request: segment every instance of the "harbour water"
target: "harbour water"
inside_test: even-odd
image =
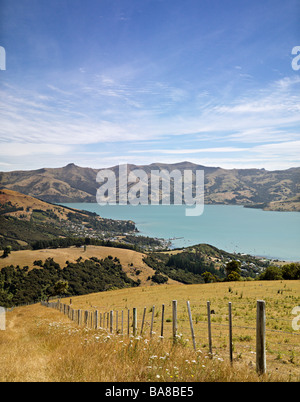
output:
[[[217,205],[205,205],[203,214],[199,216],[185,216],[186,205],[109,205],[101,206],[96,203],[73,203],[64,205],[74,208],[94,212],[105,218],[129,220],[134,221],[141,235],[159,238],[172,239],[172,247],[183,247],[201,243],[207,243],[229,252],[245,253],[257,256],[292,261],[300,261],[300,212],[286,212],[264,211],[259,209],[245,208],[241,206]]]

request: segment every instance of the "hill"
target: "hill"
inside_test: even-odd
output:
[[[10,190],[2,189],[0,192],[0,212],[2,216],[9,216],[30,221],[34,214],[37,210],[41,212],[48,212],[49,214],[44,214],[45,220],[49,221],[52,219],[67,220],[69,212],[70,213],[75,215],[76,211],[52,204],[50,204],[39,199],[14,191]],[[87,216],[79,211],[77,213],[83,216]]]
[[[66,294],[73,296],[82,295],[116,288],[140,286],[150,286],[160,284],[194,284],[223,281],[226,277],[225,268],[226,264],[237,256],[206,244],[201,244],[181,250],[166,252],[152,252],[144,253],[129,249],[88,245],[83,247],[65,247],[41,249],[12,251],[4,258],[0,258],[0,305],[9,307],[26,303],[37,302],[53,295],[53,288],[59,280],[68,281],[69,287]],[[255,278],[269,265],[269,261],[263,261],[247,255],[241,256],[241,277]]]
[[[26,266],[30,270],[39,267],[34,263],[40,260],[43,264],[47,259],[51,258],[63,268],[66,266],[66,262],[75,263],[79,260],[83,260],[84,261],[93,257],[100,259],[104,259],[110,256],[119,259],[123,270],[131,280],[140,280],[141,285],[146,286],[154,283],[146,279],[153,276],[155,272],[152,268],[148,266],[144,260],[146,254],[137,251],[126,249],[101,246],[90,246],[84,247],[76,247],[49,249],[12,251],[7,258],[3,259],[0,258],[0,270],[6,266],[18,266],[22,267]],[[179,283],[171,279],[170,278],[169,283]]]
[[[104,239],[119,235],[123,235],[128,232],[136,232],[135,223],[131,221],[114,220],[101,217],[94,213],[64,207],[48,203],[39,199],[10,190],[2,189],[0,192],[0,248],[10,245],[17,249],[28,245],[37,241],[55,239],[63,237],[86,237],[98,239]]]
[[[23,171],[5,172],[0,174],[0,184],[2,188],[11,189],[18,192],[40,198],[45,201],[58,203],[75,202],[90,202],[94,200],[95,194],[97,170],[86,168],[80,168],[72,163],[63,168],[50,169],[46,168],[29,171]]]
[[[272,210],[291,210],[300,211],[300,203],[299,199],[300,189],[300,167],[284,170],[268,171],[264,169],[224,169],[217,167],[207,167],[187,162],[172,164],[157,163],[148,165],[128,165],[128,170],[141,169],[147,173],[149,180],[151,171],[164,169],[170,171],[177,169],[182,172],[188,168],[194,172],[198,169],[204,170],[205,184],[205,204],[224,204],[252,206]],[[96,202],[96,193],[99,185],[96,181],[97,174],[101,169],[83,168],[71,163],[61,168],[45,168],[37,170],[26,171],[0,172],[0,188],[9,189],[36,197],[45,201],[57,203],[78,202]],[[118,166],[114,166],[109,169],[114,171],[118,180]]]

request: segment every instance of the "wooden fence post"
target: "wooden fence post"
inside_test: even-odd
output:
[[[113,310],[111,310],[110,313],[110,333],[114,332],[113,331]]]
[[[94,315],[94,328],[97,329],[98,327],[98,310],[95,310]]]
[[[164,327],[164,314],[165,306],[166,305],[162,304],[162,311],[161,326],[161,339],[163,339]]]
[[[87,327],[88,321],[88,312],[86,309],[84,317],[84,323]]]
[[[153,306],[152,309],[151,325],[150,328],[150,338],[152,337],[153,331],[154,315],[155,310],[155,306]]]
[[[229,348],[230,362],[232,365],[233,359],[233,348],[232,331],[232,305],[230,301],[228,304],[229,322]]]
[[[142,321],[141,330],[140,334],[142,337],[144,324],[146,312],[146,307],[144,307],[144,309]]]
[[[187,303],[189,318],[191,331],[191,335],[192,337],[194,350],[196,350],[195,336],[194,333],[192,318],[190,306],[190,304],[188,300]]]
[[[123,326],[124,320],[123,311],[122,309],[121,316],[121,333],[123,336]]]
[[[130,334],[130,311],[128,307],[128,320],[127,331],[129,337]]]
[[[175,343],[177,338],[176,339],[177,335],[177,300],[173,300],[172,303],[172,318],[173,336],[173,343]]]
[[[257,300],[257,310],[256,333],[256,370],[258,374],[262,374],[266,373],[266,352],[265,345],[266,337],[265,326],[266,322],[265,307],[265,301],[261,300]]]
[[[137,309],[135,308],[133,308],[133,336],[136,336],[137,324]]]
[[[207,301],[207,306],[208,330],[209,349],[210,358],[211,356],[212,358],[212,344],[211,327],[211,314],[210,305],[210,301]]]

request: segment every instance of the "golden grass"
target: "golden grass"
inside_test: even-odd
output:
[[[96,330],[80,327],[56,310],[38,305],[21,307],[7,313],[7,331],[0,331],[0,382],[30,382],[34,381],[51,382],[105,382],[109,381],[118,382],[133,382],[162,381],[166,382],[187,381],[265,381],[279,380],[278,378],[267,375],[258,377],[254,370],[239,362],[232,367],[220,357],[216,356],[211,360],[205,352],[199,351],[195,352],[179,343],[174,346],[170,341],[136,337],[136,338],[110,334],[103,329]]]
[[[118,334],[115,321],[113,333],[108,332],[106,324],[97,330],[78,325],[57,310],[39,305],[20,307],[6,313],[7,323],[5,331],[0,331],[0,382],[17,381],[25,382],[32,381],[78,382],[89,381],[141,382],[152,381],[170,382],[175,381],[234,381],[239,382],[252,381],[300,381],[300,332],[291,330],[292,308],[300,304],[300,281],[275,281],[273,282],[243,282],[180,286],[175,285],[133,288],[81,296],[72,298],[72,308],[92,311],[97,308],[101,314],[110,310],[119,311]],[[267,374],[259,377],[255,371],[255,312],[257,298],[266,300],[267,320]],[[227,313],[228,301],[232,301],[234,358],[233,365],[230,365],[228,353],[228,320]],[[207,337],[206,304],[207,299],[211,301],[211,308],[216,311],[212,316],[212,330],[213,358],[209,358]],[[171,303],[174,298],[178,301],[178,339],[174,346],[171,337]],[[130,336],[127,335],[127,308],[132,313],[132,307],[138,308],[138,336],[132,337],[131,316],[130,323]],[[186,304],[186,300],[190,300],[196,337],[196,352],[192,347]],[[161,303],[165,304],[165,324],[164,339],[160,338]],[[143,336],[139,334],[144,306],[146,306],[146,320]],[[153,334],[150,338],[150,324],[153,306],[155,306]],[[121,332],[121,313],[122,309],[124,313],[123,336]],[[71,298],[67,298],[62,301],[69,304]]]
[[[144,328],[147,337],[150,333],[150,325],[152,317],[152,309],[155,305],[154,320],[154,337],[158,338],[160,334],[162,304],[165,304],[165,314],[164,333],[165,339],[169,339],[172,334],[172,300],[178,300],[178,333],[182,344],[192,346],[186,301],[190,301],[196,338],[196,347],[208,351],[207,326],[207,309],[206,302],[210,300],[211,308],[216,313],[211,316],[212,324],[213,352],[222,357],[227,362],[229,358],[228,313],[228,302],[232,302],[233,322],[233,335],[234,357],[235,361],[241,361],[251,366],[255,366],[256,334],[256,301],[263,299],[266,303],[267,355],[267,364],[269,372],[278,372],[290,377],[300,379],[300,331],[292,330],[292,321],[295,317],[292,313],[292,309],[300,304],[300,281],[252,281],[248,282],[222,283],[198,285],[175,285],[128,289],[82,296],[72,298],[72,308],[92,311],[96,309],[100,312],[117,311],[119,319],[118,326],[119,330],[121,323],[120,319],[122,309],[124,313],[124,331],[127,330],[127,309],[132,313],[132,308],[136,306],[138,313],[138,328],[140,328],[144,309],[146,306],[146,322]],[[64,301],[69,304],[69,298]]]
[[[56,214],[60,219],[67,220],[69,212],[73,213],[73,211],[65,208],[61,206],[57,206],[40,200],[28,195],[22,194],[18,192],[12,190],[6,189],[2,189],[0,195],[0,204],[4,204],[7,202],[11,202],[11,204],[17,207],[23,207],[23,211],[10,212],[8,215],[18,217],[22,216],[26,216],[25,220],[30,220],[33,209],[37,209],[45,211],[50,210]]]

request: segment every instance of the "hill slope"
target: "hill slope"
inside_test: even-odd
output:
[[[25,246],[30,243],[41,240],[47,240],[60,237],[91,237],[100,239],[109,234],[119,235],[136,230],[135,225],[132,221],[125,221],[102,218],[96,214],[51,204],[33,197],[10,190],[4,189],[0,191],[0,247],[11,245],[15,247],[19,246]]]
[[[216,167],[207,167],[187,162],[172,164],[157,163],[148,165],[128,165],[128,170],[141,169],[147,173],[149,180],[151,171],[164,169],[170,171],[177,169],[182,172],[187,168],[194,172],[198,169],[204,170],[205,180],[205,204],[228,204],[247,205],[278,210],[300,210],[299,196],[300,192],[300,167],[285,170],[269,171],[262,169],[224,169]],[[96,202],[96,192],[100,186],[96,181],[97,173],[102,169],[83,168],[72,164],[59,168],[50,168],[28,171],[0,172],[0,187],[17,191],[51,202],[63,203],[70,202]],[[110,168],[116,175],[118,180],[118,165]],[[283,202],[280,206],[273,202]]]
[[[280,381],[284,382],[299,381],[299,343],[296,338],[297,333],[292,333],[291,322],[295,317],[292,312],[300,290],[298,281],[280,283],[276,282],[244,282],[232,284],[232,292],[228,293],[228,284],[214,284],[181,286],[143,287],[129,288],[86,296],[72,297],[72,308],[92,312],[96,309],[102,314],[113,310],[115,323],[118,310],[118,329],[121,329],[121,311],[124,312],[124,335],[117,334],[115,324],[112,334],[102,321],[97,331],[80,325],[56,309],[45,307],[39,304],[21,307],[6,312],[6,330],[0,332],[0,378],[2,382],[97,382],[101,392],[107,388],[111,382],[129,382],[144,383],[159,382],[156,387],[163,386],[162,382],[170,382],[169,386],[181,386],[177,382],[186,382],[188,386],[194,386],[194,395],[198,395],[204,387],[198,382],[229,382]],[[266,317],[267,375],[259,377],[255,372],[255,353],[256,299],[267,299]],[[127,309],[132,314],[132,307],[137,308],[138,320],[138,336],[140,332],[143,312],[146,306],[146,313],[143,338],[127,336]],[[215,313],[212,318],[212,336],[213,358],[209,358],[207,336],[206,303],[210,299]],[[228,338],[228,301],[232,301],[233,315],[233,330],[234,360],[232,366],[229,361]],[[172,300],[178,300],[178,334],[183,334],[175,348],[170,338],[172,329]],[[186,300],[190,301],[196,339],[197,352],[193,350],[186,304]],[[162,303],[165,307],[164,339],[159,338],[161,331]],[[149,341],[150,324],[154,305],[155,311],[152,339]],[[71,299],[67,298],[61,302],[68,304]],[[278,294],[279,287],[284,291]]]
[[[141,285],[146,286],[153,284],[152,282],[147,280],[147,278],[153,276],[155,271],[144,262],[145,254],[137,251],[125,249],[100,246],[87,246],[85,250],[83,247],[77,247],[50,249],[32,250],[26,250],[12,251],[6,259],[0,259],[0,270],[6,266],[27,266],[29,270],[38,267],[34,265],[34,261],[41,261],[43,262],[49,258],[51,258],[63,268],[66,264],[66,260],[73,264],[79,259],[85,260],[94,257],[101,259],[107,258],[110,254],[113,258],[118,258],[124,271],[128,277],[136,281],[140,278]],[[168,283],[179,283],[170,279]]]

